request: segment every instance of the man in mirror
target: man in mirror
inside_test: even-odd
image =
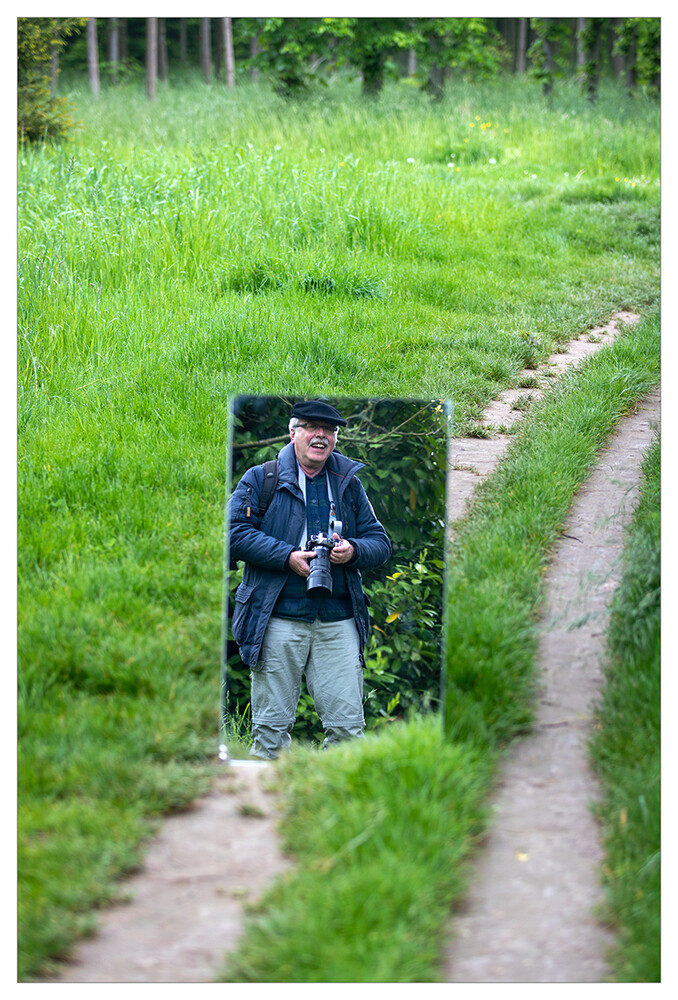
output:
[[[251,670],[252,756],[271,759],[290,746],[303,676],[323,726],[324,746],[364,735],[362,656],[369,631],[369,613],[359,570],[381,566],[391,556],[391,543],[355,473],[364,466],[336,451],[339,428],[348,425],[337,409],[321,400],[294,403],[289,424],[290,441],[280,452],[276,463],[251,467],[240,480],[229,502],[230,557],[245,562],[243,581],[237,589],[231,629],[242,660]]]

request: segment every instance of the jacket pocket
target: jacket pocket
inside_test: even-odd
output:
[[[235,597],[235,605],[233,613],[231,625],[232,633],[236,643],[241,644],[248,613],[250,599],[254,589],[251,585],[241,583],[236,590]]]

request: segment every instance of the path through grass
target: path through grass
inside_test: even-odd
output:
[[[515,384],[521,369],[622,307],[651,313],[659,299],[658,109],[607,90],[595,109],[565,86],[549,109],[532,85],[455,88],[436,106],[408,88],[390,88],[379,103],[363,103],[348,83],[297,107],[248,86],[230,93],[196,84],[161,91],[153,106],[133,86],[104,92],[96,103],[81,86],[71,92],[84,129],[63,147],[20,150],[18,168],[18,235],[20,978],[30,978],[89,925],[91,907],[114,894],[115,877],[136,863],[138,843],[153,816],[188,802],[210,777],[218,711],[226,405],[228,392],[384,394],[453,399],[459,432],[497,391]]]

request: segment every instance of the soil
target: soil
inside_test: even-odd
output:
[[[640,462],[659,422],[658,392],[621,425],[577,499],[552,561],[540,656],[542,687],[535,730],[517,745],[505,763],[492,803],[496,815],[487,839],[475,860],[473,881],[466,902],[450,924],[443,977],[446,982],[601,982],[609,975],[604,957],[612,939],[593,915],[601,897],[598,873],[602,853],[590,806],[597,796],[596,782],[588,766],[586,746],[593,722],[592,707],[601,679],[606,610],[618,579],[622,532],[636,498]],[[92,983],[130,982],[163,983],[212,982],[241,932],[244,908],[292,863],[282,853],[276,831],[279,803],[268,786],[274,764],[226,761],[210,793],[187,812],[167,819],[150,846],[141,871],[125,883],[128,899],[101,914],[98,933],[74,947],[71,960],[51,982]],[[450,448],[449,521],[460,518],[476,484],[494,468],[510,439],[502,432],[490,438],[454,438]],[[549,358],[548,369],[555,375],[613,339],[622,323],[634,323],[639,317],[620,312],[605,326],[573,341],[566,351]],[[517,396],[538,395],[539,389],[504,392],[485,412],[482,424],[506,429],[525,411],[512,407]]]

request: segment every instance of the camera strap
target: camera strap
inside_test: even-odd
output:
[[[330,507],[330,514],[327,532],[328,537],[331,537],[331,529],[336,517],[336,510],[331,487],[329,480],[329,476],[325,475],[328,498]],[[306,476],[301,466],[298,466],[298,481],[304,500],[304,504],[306,507]],[[304,530],[299,546],[302,550],[305,548],[308,535],[308,527],[306,523]]]

